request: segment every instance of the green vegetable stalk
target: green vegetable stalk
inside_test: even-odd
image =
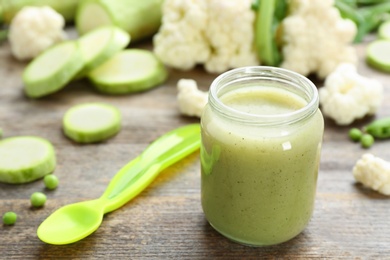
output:
[[[376,30],[381,23],[386,20],[390,18],[390,1],[386,0],[335,0],[335,5],[339,10],[342,17],[352,20],[356,24],[357,28],[357,34],[354,41],[355,43],[361,42],[366,35],[371,32]]]
[[[0,0],[0,22],[1,20],[1,15],[4,23],[9,24],[18,11],[20,11],[23,7],[30,6],[49,6],[59,13],[65,18],[66,22],[72,22],[74,18],[77,6],[80,0]]]
[[[389,1],[387,0],[345,0],[343,1],[348,1],[354,3],[354,4],[363,6],[364,5],[370,5],[384,3]]]
[[[282,56],[278,44],[277,34],[280,22],[285,18],[287,11],[287,0],[258,0],[253,3],[252,8],[257,11],[255,26],[255,41],[259,59],[260,59],[263,64],[273,66],[278,66],[282,60]]]
[[[133,42],[150,36],[157,32],[161,23],[162,15],[162,6],[163,0],[88,0],[81,2],[77,10],[75,21],[77,29],[80,34],[83,34],[97,27],[104,25],[116,25],[129,33]]]
[[[370,32],[377,29],[380,24],[386,20],[390,19],[390,1],[381,2],[383,3],[368,6],[362,7],[358,10],[364,18],[367,24],[368,30]]]

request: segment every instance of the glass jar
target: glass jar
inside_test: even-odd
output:
[[[307,225],[313,212],[324,125],[323,117],[319,109],[319,98],[317,89],[313,83],[302,75],[281,68],[256,66],[234,69],[220,75],[212,82],[209,93],[209,101],[201,117],[201,200],[204,213],[211,226],[220,233],[234,241],[251,246],[259,246],[272,245],[284,242],[298,235]]]

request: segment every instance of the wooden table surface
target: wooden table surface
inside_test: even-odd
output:
[[[144,192],[121,208],[106,215],[100,228],[90,236],[74,244],[59,246],[45,244],[38,239],[36,232],[38,225],[55,210],[63,205],[99,197],[117,171],[130,160],[134,158],[151,142],[159,136],[174,128],[199,121],[199,119],[180,116],[176,99],[176,82],[183,77],[197,79],[201,89],[206,90],[216,75],[207,74],[200,68],[186,72],[171,70],[167,83],[150,91],[132,95],[118,96],[108,96],[97,93],[86,81],[74,82],[55,94],[37,100],[29,99],[24,95],[21,74],[26,63],[16,61],[11,55],[8,42],[0,45],[0,126],[4,133],[3,137],[30,135],[41,136],[51,141],[55,148],[58,164],[54,172],[60,179],[59,187],[53,191],[45,190],[42,180],[22,185],[0,184],[0,212],[13,211],[18,214],[17,224],[10,226],[0,225],[0,259],[56,259],[61,258],[86,259],[259,259],[263,257],[293,259],[327,258],[332,259],[390,259],[390,198],[365,188],[356,183],[352,175],[352,168],[362,154],[368,152],[390,161],[390,141],[378,142],[367,151],[348,140],[347,133],[350,127],[340,127],[327,119],[324,138],[315,209],[312,219],[305,231],[292,240],[277,246],[254,248],[236,244],[221,236],[209,226],[203,215],[200,203],[200,171],[199,152],[194,153],[182,161],[164,171]],[[95,101],[107,102],[119,107],[123,117],[123,129],[113,138],[101,144],[80,145],[70,141],[63,134],[61,128],[62,117],[67,109],[76,104]],[[390,116],[390,76],[367,67],[364,61],[365,43],[356,46],[361,60],[358,67],[361,74],[381,80],[385,88],[385,101],[377,113],[378,117]],[[30,195],[36,191],[46,192],[48,199],[46,205],[40,209],[31,209],[29,199]],[[361,126],[374,118],[368,118],[355,122],[354,126]],[[146,42],[129,47],[150,47],[150,43]]]

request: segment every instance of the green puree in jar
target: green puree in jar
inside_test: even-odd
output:
[[[306,101],[300,97],[286,91],[282,90],[272,87],[263,87],[261,88],[252,88],[237,90],[235,92],[226,94],[221,97],[222,102],[227,106],[236,110],[247,113],[251,114],[264,115],[274,115],[288,113],[302,108],[306,105]]]
[[[318,109],[313,116],[294,122],[290,122],[287,126],[271,124],[263,127],[256,125],[252,127],[247,125],[243,126],[224,117],[211,112],[209,105],[202,117],[202,175],[202,207],[208,221],[217,231],[233,240],[245,244],[261,246],[282,243],[296,236],[303,230],[310,220],[314,204],[322,135],[324,126],[321,113]],[[262,116],[266,122],[268,116],[276,116],[296,111],[307,105],[307,101],[295,94],[282,88],[269,86],[244,88],[229,92],[219,97],[223,104],[234,110],[249,114]]]

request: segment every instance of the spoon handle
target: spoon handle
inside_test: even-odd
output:
[[[114,177],[105,191],[100,200],[105,203],[104,208],[104,213],[110,212],[120,207],[136,196],[150,184],[157,176],[161,171],[197,150],[200,146],[200,124],[191,124],[186,126],[175,129],[163,135],[150,144],[142,154],[131,161],[120,170]]]

